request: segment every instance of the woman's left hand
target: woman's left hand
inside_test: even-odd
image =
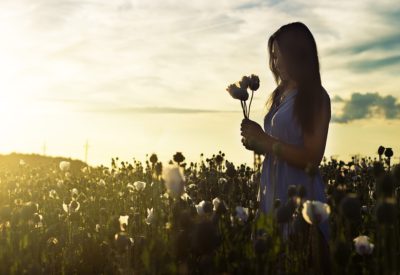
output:
[[[242,120],[241,127],[241,134],[244,138],[248,139],[257,140],[265,133],[264,131],[258,123],[247,118],[245,118]]]

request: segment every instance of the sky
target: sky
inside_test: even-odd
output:
[[[208,157],[221,150],[234,162],[251,164],[253,155],[242,146],[240,132],[242,115],[240,103],[229,96],[225,89],[244,75],[257,74],[260,78],[260,90],[255,91],[250,118],[261,124],[266,111],[264,104],[276,85],[268,65],[267,40],[282,25],[297,21],[305,23],[313,34],[318,47],[322,84],[331,97],[332,113],[325,154],[347,159],[355,153],[375,157],[378,146],[392,147],[398,160],[400,128],[400,1],[320,1],[315,0],[275,1],[251,1],[231,0],[227,1],[127,0],[70,0],[1,0],[0,6],[0,123],[2,127],[0,153],[38,153],[84,159],[84,145],[88,142],[88,162],[93,165],[110,164],[112,156],[131,162],[133,158],[144,161],[146,154],[157,153],[161,161],[168,161],[177,150],[183,153],[189,161],[198,161],[202,152]]]

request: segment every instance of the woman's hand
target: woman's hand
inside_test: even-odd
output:
[[[259,124],[254,121],[247,119],[249,118],[245,118],[242,120],[241,127],[241,135],[245,138],[250,140],[255,139],[257,140],[265,134],[264,130],[263,130]]]
[[[246,149],[254,151],[258,154],[262,154],[265,153],[263,147],[264,137],[266,137],[265,133],[259,124],[246,118],[242,120],[241,127],[241,135],[243,136],[242,140],[241,140]]]

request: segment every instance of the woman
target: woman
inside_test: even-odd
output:
[[[241,125],[242,143],[247,149],[263,153],[265,156],[262,168],[259,197],[261,210],[267,213],[273,209],[274,198],[280,200],[283,205],[287,200],[288,185],[303,185],[307,191],[306,199],[316,200],[326,202],[323,181],[319,169],[310,185],[310,176],[306,172],[306,168],[309,164],[317,168],[323,158],[331,115],[330,98],[328,94],[321,84],[318,56],[315,40],[309,29],[302,23],[296,22],[282,26],[268,39],[269,65],[278,86],[272,94],[267,103],[270,107],[264,118],[264,130],[255,122],[245,118]],[[327,220],[319,225],[319,232],[323,236],[321,245],[328,254],[329,224]]]

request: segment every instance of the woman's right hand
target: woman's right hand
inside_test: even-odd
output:
[[[259,147],[261,146],[257,146],[257,145],[254,139],[253,140],[250,138],[246,138],[242,137],[241,141],[244,147],[248,150],[253,151],[257,154],[263,154],[265,153],[261,151]]]

